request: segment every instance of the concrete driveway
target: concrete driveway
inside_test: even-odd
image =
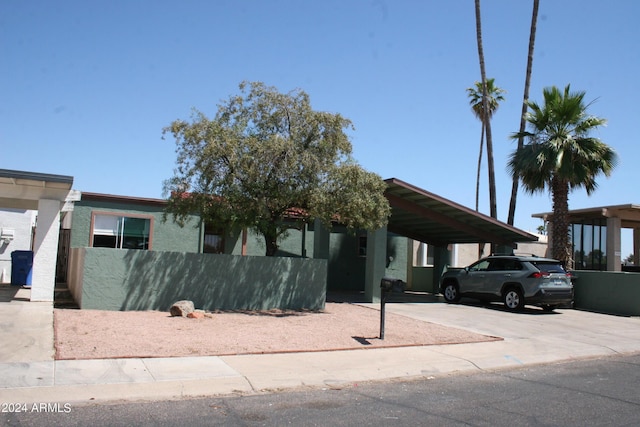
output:
[[[527,306],[523,312],[510,312],[500,303],[484,304],[468,299],[464,299],[458,304],[449,304],[442,302],[416,302],[386,303],[386,311],[421,320],[464,329],[475,332],[505,338],[502,342],[489,343],[495,352],[501,350],[505,359],[517,363],[533,363],[584,357],[640,352],[640,318],[616,316],[573,309],[560,309],[550,313],[536,307]],[[441,348],[452,355],[456,354],[456,345]],[[465,352],[472,357],[467,346],[457,346],[465,348]],[[483,365],[481,356],[478,367],[492,367]],[[491,365],[497,362],[494,354]]]

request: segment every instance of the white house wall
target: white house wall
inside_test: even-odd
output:
[[[0,283],[10,283],[11,279],[11,264],[12,262],[11,253],[15,251],[31,250],[32,228],[35,222],[36,211],[30,210],[0,208],[0,229],[8,229],[13,231],[13,239],[6,243],[0,239]]]

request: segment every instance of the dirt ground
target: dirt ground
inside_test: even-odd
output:
[[[500,339],[385,312],[385,340],[380,339],[380,311],[355,304],[340,302],[327,302],[324,312],[289,311],[253,312],[218,312],[201,319],[171,317],[168,312],[154,311],[104,311],[55,308],[54,313],[56,359],[84,359],[109,358],[209,356],[379,348],[387,347],[436,345],[488,341]]]

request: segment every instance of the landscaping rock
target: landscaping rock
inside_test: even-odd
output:
[[[187,317],[189,313],[193,313],[195,311],[195,307],[193,302],[188,300],[183,300],[175,302],[171,307],[170,312],[171,316],[176,316]]]

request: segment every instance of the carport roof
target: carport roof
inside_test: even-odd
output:
[[[568,211],[570,223],[579,223],[595,219],[611,217],[620,218],[622,228],[640,228],[640,204],[623,204],[621,205],[613,205],[572,210]],[[551,220],[553,216],[552,212],[541,213],[533,214],[531,217],[540,218],[546,221]]]
[[[30,172],[2,169],[0,169],[0,207],[18,209],[28,209],[37,210],[39,199],[50,199],[64,201],[69,193],[73,184],[73,177],[69,176]]]
[[[392,212],[388,225],[388,231],[436,246],[445,247],[449,244],[460,243],[491,243],[512,246],[517,242],[538,241],[537,237],[500,221],[395,178],[386,179],[387,187],[385,194],[392,208]]]

